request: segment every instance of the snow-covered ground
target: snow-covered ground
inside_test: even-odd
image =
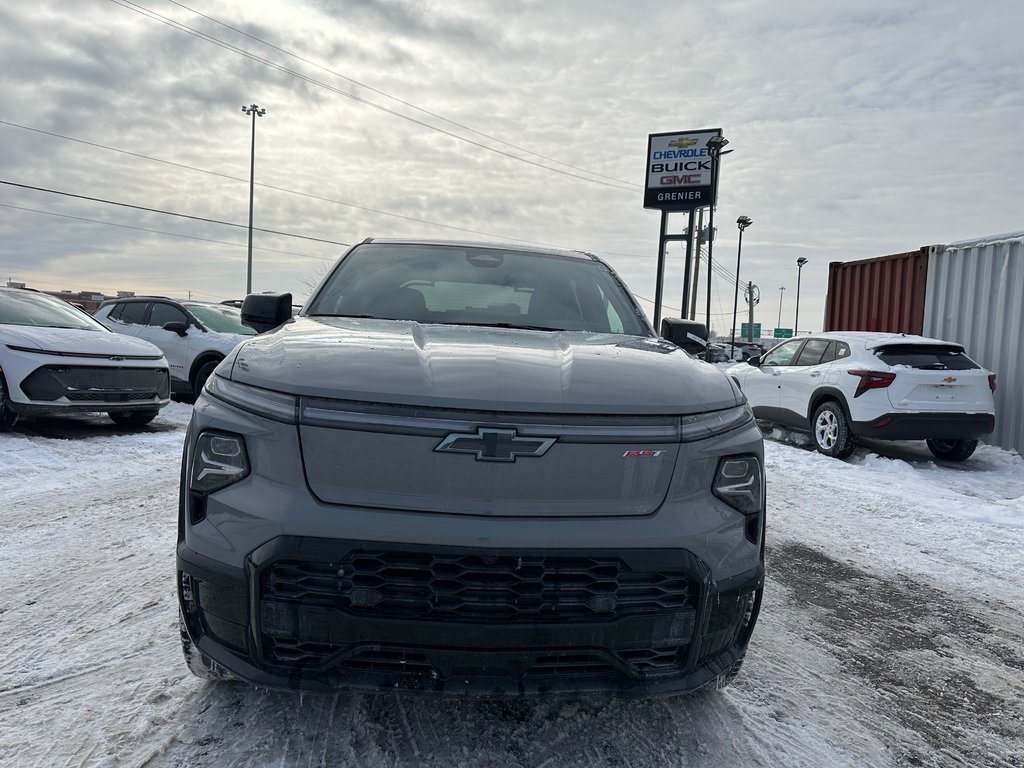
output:
[[[729,690],[681,699],[623,701],[610,698],[486,703],[388,694],[300,695],[255,689],[242,684],[206,684],[188,675],[179,653],[173,578],[178,461],[189,405],[171,404],[144,434],[125,435],[97,426],[78,429],[77,439],[59,439],[32,425],[0,437],[0,754],[1,766],[634,766],[1024,766],[1024,461],[1016,455],[985,446],[963,466],[939,465],[915,444],[861,448],[845,463],[810,452],[797,435],[781,434],[766,443],[769,498],[768,584],[763,612],[742,674]]]

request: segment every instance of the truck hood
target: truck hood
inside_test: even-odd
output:
[[[242,383],[297,395],[358,401],[486,411],[573,414],[682,415],[733,407],[743,402],[722,373],[713,367],[695,360],[669,342],[656,338],[560,331],[556,332],[415,323],[408,321],[344,318],[307,318],[299,316],[272,332],[249,339],[237,351],[229,377]]]
[[[161,359],[164,355],[157,347],[144,340],[107,331],[3,324],[0,328],[0,343],[62,355],[90,357],[103,356],[134,358]]]

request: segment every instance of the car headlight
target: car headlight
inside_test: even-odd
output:
[[[238,435],[216,432],[204,432],[199,435],[193,454],[190,479],[190,491],[201,494],[209,494],[241,480],[249,474],[249,466],[243,438]]]
[[[209,377],[202,393],[239,408],[275,420],[292,424],[297,423],[297,400],[295,396],[271,390],[235,382],[214,374]]]

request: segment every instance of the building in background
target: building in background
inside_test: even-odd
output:
[[[103,301],[114,298],[113,296],[108,296],[96,291],[75,291],[66,289],[59,291],[51,291],[41,290],[40,292],[63,300],[91,314],[96,310]],[[5,285],[10,288],[19,288],[32,290],[24,282],[8,281]],[[118,291],[116,298],[130,297],[136,294],[132,291]]]

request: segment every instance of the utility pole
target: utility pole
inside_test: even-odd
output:
[[[754,286],[752,282],[748,282],[747,292],[748,308],[749,313],[748,322],[748,342],[753,342],[754,316],[754,308],[755,304],[754,295]]]
[[[254,180],[255,134],[256,117],[265,115],[266,110],[255,104],[248,106],[242,106],[242,112],[252,117],[251,151],[250,180],[249,216],[248,231],[248,252],[247,265],[246,296],[252,292],[252,246],[253,224]]]

